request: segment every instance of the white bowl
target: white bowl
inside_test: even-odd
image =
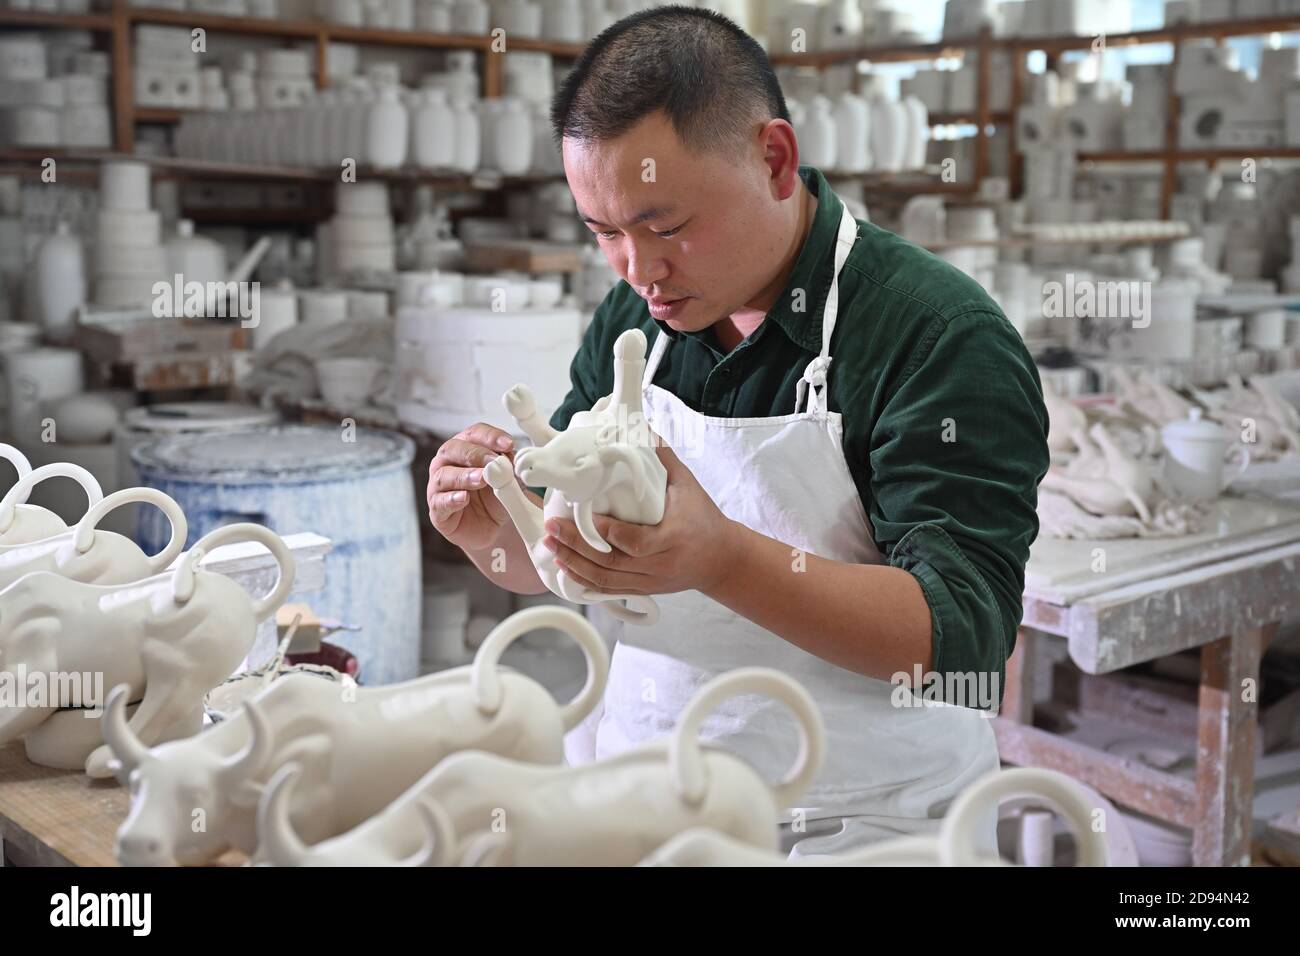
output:
[[[97,228],[99,248],[116,245],[129,246],[154,247],[161,245],[161,220],[158,211],[146,209],[101,209],[98,214]]]
[[[388,189],[386,183],[366,182],[340,183],[336,188],[336,213],[339,218],[358,216],[390,216],[390,210]]]
[[[136,211],[149,210],[150,167],[142,163],[132,162],[107,162],[101,165],[100,178],[100,198],[101,210],[127,210]]]
[[[335,217],[334,224],[334,235],[339,243],[379,243],[391,245],[394,241],[394,231],[393,220],[385,215],[363,216],[353,215]]]

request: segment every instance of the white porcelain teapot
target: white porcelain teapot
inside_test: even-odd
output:
[[[1192,408],[1187,418],[1169,423],[1161,429],[1161,438],[1167,453],[1164,466],[1164,477],[1180,497],[1191,500],[1211,500],[1218,497],[1249,465],[1251,458],[1249,450],[1234,440],[1232,435],[1220,425],[1204,418],[1200,408]],[[1225,465],[1230,461],[1236,470],[1225,478]]]
[[[0,501],[0,545],[23,544],[43,539],[67,530],[67,525],[59,516],[42,507],[25,503],[33,486],[42,481],[56,477],[69,477],[78,481],[86,492],[89,507],[99,503],[103,498],[102,490],[93,474],[80,466],[67,462],[45,465],[31,471],[20,479]]]
[[[122,584],[140,580],[165,569],[182,551],[188,532],[188,526],[182,509],[172,498],[152,488],[140,487],[121,491],[109,496],[90,508],[74,529],[23,545],[0,546],[0,589],[7,587],[25,574],[35,571],[52,572],[71,580],[89,584]],[[172,531],[168,544],[156,555],[148,558],[131,539],[114,532],[96,530],[98,523],[111,511],[131,503],[148,503],[157,506],[168,518]]]

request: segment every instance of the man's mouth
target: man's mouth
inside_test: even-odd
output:
[[[689,297],[668,298],[664,297],[654,297],[646,300],[648,306],[651,313],[655,318],[662,319],[671,318],[682,310]]]

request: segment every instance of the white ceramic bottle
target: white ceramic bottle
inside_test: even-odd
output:
[[[479,167],[481,140],[479,119],[471,101],[462,97],[454,97],[451,102],[455,122],[454,133],[454,166],[457,171],[466,174],[473,174]]]
[[[816,95],[808,104],[805,126],[805,141],[800,144],[807,164],[823,170],[832,168],[836,162],[838,150],[837,131],[829,100],[821,95]]]
[[[482,0],[455,0],[451,9],[451,33],[477,36],[487,34],[489,27],[490,14],[488,4]]]
[[[532,163],[533,142],[531,118],[524,102],[515,98],[506,98],[496,113],[492,141],[496,167],[503,175],[518,176],[526,174]]]
[[[927,144],[930,137],[928,110],[922,101],[914,95],[908,95],[901,100],[908,119],[907,128],[907,154],[905,158],[904,168],[908,170],[920,170],[925,166],[926,160]]]
[[[77,309],[86,301],[86,269],[81,243],[71,232],[66,221],[58,221],[55,233],[49,236],[41,243],[35,259],[35,273],[41,323],[47,333],[60,333],[68,330],[73,326]]]
[[[868,112],[865,100],[850,91],[846,91],[836,99],[833,114],[837,132],[836,170],[845,173],[863,173],[870,167],[868,131]]]
[[[421,103],[416,112],[413,136],[414,163],[425,169],[446,169],[452,167],[455,156],[455,118],[448,104],[445,91],[441,89],[428,89],[421,92]]]
[[[543,6],[542,34],[544,38],[557,42],[578,43],[583,40],[583,14],[580,0],[551,0]]]
[[[375,169],[392,169],[400,167],[406,160],[409,137],[409,114],[400,99],[398,87],[385,86],[380,91],[367,116],[366,133],[367,159]]]
[[[873,92],[870,102],[874,168],[886,172],[896,172],[902,170],[907,154],[908,113],[902,104],[888,97],[884,90],[878,87]]]

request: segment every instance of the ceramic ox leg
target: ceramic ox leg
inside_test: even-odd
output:
[[[596,593],[579,586],[555,565],[554,556],[541,541],[545,535],[543,510],[527,498],[515,477],[510,461],[501,455],[483,469],[484,478],[504,507],[525,545],[542,582],[553,593],[571,602],[579,604],[605,603],[610,612],[624,620],[649,624],[658,619],[658,606],[652,599],[642,595]],[[621,606],[620,601],[627,601],[627,607]]]
[[[506,409],[515,419],[521,429],[534,444],[539,447],[548,444],[558,433],[538,413],[534,397],[528,386],[520,384],[507,391],[503,397],[503,403]]]

